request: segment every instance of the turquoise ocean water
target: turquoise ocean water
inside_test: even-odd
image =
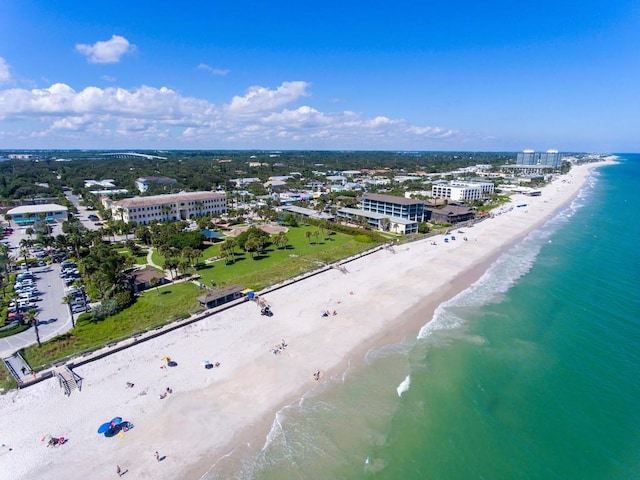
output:
[[[263,449],[241,449],[217,463],[205,478],[315,479],[640,479],[640,263],[638,209],[640,205],[640,155],[620,155],[620,164],[600,168],[571,206],[501,256],[477,283],[438,308],[432,320],[411,341],[377,348],[368,353],[366,365],[323,385],[322,390],[280,411]]]

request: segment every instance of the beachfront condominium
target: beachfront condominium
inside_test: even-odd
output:
[[[227,212],[226,193],[220,192],[199,191],[201,192],[182,192],[174,194],[130,198],[117,201],[113,201],[107,198],[102,199],[104,207],[111,210],[114,219],[122,220],[126,222],[132,221],[139,225],[147,225],[153,222],[159,222],[181,220],[187,220],[193,217],[214,214],[223,214]]]
[[[361,197],[360,206],[361,211],[378,213],[390,217],[395,217],[422,223],[425,213],[425,203],[421,200],[395,196],[371,193],[366,193]]]
[[[432,184],[431,196],[435,198],[443,198],[459,202],[478,200],[486,198],[494,192],[494,184],[490,182],[440,182]]]
[[[545,152],[536,152],[533,150],[525,150],[522,152],[517,154],[516,163],[518,165],[535,165],[546,166],[554,168],[560,168],[562,161],[562,155],[556,150],[548,150]]]

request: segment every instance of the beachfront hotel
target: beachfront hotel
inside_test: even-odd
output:
[[[441,183],[434,183],[432,186],[431,196],[435,198],[445,198],[454,201],[461,201],[459,202],[478,200],[486,198],[494,192],[494,184],[489,182],[445,182]]]
[[[126,222],[134,222],[138,225],[147,225],[153,222],[157,222],[181,220],[187,220],[193,217],[211,214],[224,214],[227,210],[226,194],[222,192],[214,192],[202,191],[200,192],[182,192],[175,194],[128,198],[115,202],[108,198],[103,198],[102,202],[106,209],[110,209],[114,219],[121,219]]]

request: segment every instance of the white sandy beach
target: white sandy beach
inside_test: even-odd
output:
[[[321,370],[321,382],[332,382],[332,376],[341,373],[349,359],[358,362],[369,347],[417,334],[420,326],[411,312],[432,310],[440,303],[470,285],[504,248],[539,226],[572,199],[587,180],[593,168],[607,164],[603,162],[573,167],[570,173],[542,189],[542,197],[515,196],[501,214],[456,234],[456,240],[445,244],[441,236],[395,247],[395,253],[385,249],[346,264],[347,273],[333,269],[264,295],[275,315],[270,318],[262,316],[255,302],[248,302],[73,370],[83,378],[82,389],[66,397],[55,378],[0,396],[0,410],[4,413],[0,428],[0,477],[9,479],[116,479],[116,464],[129,471],[123,479],[199,479],[216,460],[246,441],[261,447],[276,412],[318,385],[312,373]],[[106,438],[96,433],[99,426],[117,415],[136,426],[121,437]],[[46,434],[68,438],[66,445],[46,448],[41,438]],[[179,364],[174,368],[160,369],[166,355]],[[284,339],[288,347],[276,355],[271,350]],[[202,360],[222,363],[218,368],[204,369]],[[165,398],[158,397],[169,386],[174,391]],[[336,311],[336,315],[321,317],[323,310]],[[156,451],[166,458],[159,463],[153,455]]]

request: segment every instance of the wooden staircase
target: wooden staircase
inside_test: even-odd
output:
[[[81,391],[81,384],[82,378],[71,370],[68,366],[57,368],[55,374],[59,381],[60,387],[64,389],[65,395],[69,396],[73,390],[78,389],[76,390]]]

